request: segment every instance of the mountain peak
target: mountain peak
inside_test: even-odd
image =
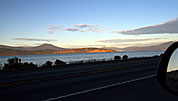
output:
[[[32,47],[34,51],[35,50],[64,50],[64,48],[58,47],[51,44],[45,43],[44,44],[34,47]]]
[[[38,46],[51,46],[58,47],[51,44],[45,43]]]
[[[53,44],[45,43],[43,44],[40,45],[51,45]]]

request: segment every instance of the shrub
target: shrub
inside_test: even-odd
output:
[[[56,61],[54,62],[56,66],[63,65],[67,64],[66,63],[66,62],[56,59]]]
[[[36,68],[38,66],[36,65],[31,62],[30,63],[26,62],[24,63],[23,63],[22,67],[25,68],[31,68],[29,69],[33,68]]]
[[[114,60],[121,60],[121,57],[119,56],[114,56]]]
[[[77,63],[80,64],[86,63],[86,60],[84,63],[84,60],[82,60]],[[88,62],[89,62],[89,61],[88,60]]]
[[[53,66],[52,65],[52,62],[50,61],[46,61],[46,64],[45,62],[44,66],[49,67]]]
[[[4,67],[3,69],[12,70],[23,68],[22,67],[21,59],[20,59],[16,57],[12,57],[14,58],[10,58],[6,61],[9,63],[6,64],[5,62]]]
[[[125,54],[122,58],[123,60],[127,60],[128,58],[127,54],[126,56]]]
[[[32,63],[24,62],[26,63],[21,63],[21,59],[20,59],[16,57],[12,57],[14,58],[10,58],[6,61],[9,63],[5,63],[3,69],[4,70],[13,70],[24,69],[35,68],[38,66],[36,65],[31,62]]]

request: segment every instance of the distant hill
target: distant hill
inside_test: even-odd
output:
[[[16,47],[3,45],[0,45],[0,48],[9,49],[11,49],[22,50],[26,50],[26,48],[24,47]]]
[[[164,43],[157,45],[147,46],[143,47],[137,46],[122,48],[112,47],[108,47],[104,49],[113,49],[119,51],[148,51],[161,50],[166,50],[170,45],[174,43],[175,42],[171,41],[169,42]]]
[[[30,51],[43,50],[64,50],[65,48],[58,47],[51,44],[43,44],[38,46],[32,47],[17,47],[2,45],[0,45],[0,48],[8,49],[21,50],[26,51]]]
[[[84,48],[68,49],[59,47],[49,44],[43,44],[39,46],[31,47],[14,47],[10,46],[0,45],[0,56],[7,56],[24,55],[29,55],[46,54],[58,54],[75,53],[92,53],[105,52],[109,52],[126,51],[147,51],[160,50],[164,50],[173,43],[175,43],[171,41],[169,42],[164,43],[157,45],[148,46],[142,47],[136,46],[132,47],[120,48],[115,47],[99,48]]]
[[[2,46],[1,44],[0,49],[0,56],[9,56],[24,55],[32,55],[47,54],[59,54],[74,53],[91,53],[106,52],[117,52],[114,50],[109,49],[95,48],[85,48],[69,49],[61,48],[48,44],[44,44],[39,46],[27,48],[21,47],[16,47]]]
[[[42,44],[42,45],[34,47],[30,47],[27,49],[33,51],[36,50],[65,50],[65,48],[58,47],[51,44]]]

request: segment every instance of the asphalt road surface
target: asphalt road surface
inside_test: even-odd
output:
[[[147,101],[178,101],[178,97],[169,94],[164,91],[160,86],[156,79],[156,75],[155,75],[160,58],[154,58],[156,59],[135,60],[129,61],[115,62],[92,64],[87,64],[79,65],[57,68],[49,68],[51,69],[25,71],[6,73],[0,73],[0,101],[38,101],[40,100],[49,101],[57,100],[64,101],[119,101],[117,100],[124,101],[131,101],[135,100],[140,101],[146,100]]]

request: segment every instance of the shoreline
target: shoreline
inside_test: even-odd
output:
[[[26,68],[20,69],[10,70],[4,69],[0,70],[0,73],[7,72],[12,72],[21,71],[26,70],[24,71],[28,70],[26,71],[31,70],[39,70],[52,69],[56,69],[54,68],[59,69],[66,68],[71,69],[67,67],[69,67],[78,68],[74,66],[85,65],[95,65],[93,64],[98,65],[107,64],[118,63],[129,62],[133,61],[148,60],[157,59],[161,58],[161,54],[160,56],[156,55],[155,56],[149,57],[139,57],[129,58],[125,60],[113,60],[115,59],[111,60],[107,60],[107,62],[105,59],[101,59],[105,61],[96,61],[95,59],[86,61],[82,60],[83,61],[75,61],[72,63],[67,64],[63,65],[57,65],[59,66],[55,65],[49,66],[44,67],[42,66],[34,68]]]
[[[50,61],[54,63],[56,59],[62,60],[63,61],[67,64],[71,64],[88,63],[98,62],[107,61],[112,61],[114,60],[114,56],[121,56],[128,55],[129,59],[132,58],[138,58],[136,59],[143,58],[152,57],[156,55],[158,56],[164,53],[164,51],[129,51],[125,52],[111,52],[93,53],[79,53],[61,54],[56,54],[38,55],[23,55],[15,56],[16,57],[22,59],[22,62],[31,62],[37,65],[37,67],[41,67],[46,61]],[[7,60],[14,57],[14,56],[0,56],[0,63],[3,67],[5,62],[6,64],[7,62]]]

